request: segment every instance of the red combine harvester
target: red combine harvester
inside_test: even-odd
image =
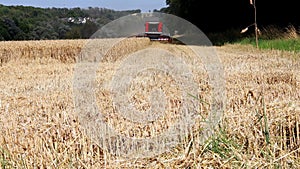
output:
[[[135,36],[138,37],[147,37],[152,41],[158,41],[172,43],[172,38],[168,35],[164,35],[163,32],[163,23],[161,22],[146,22],[145,25],[145,32],[142,34]]]

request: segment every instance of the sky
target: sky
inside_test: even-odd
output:
[[[160,9],[164,7],[166,7],[166,0],[0,0],[0,4],[7,5],[18,5],[29,6],[40,7],[45,8],[50,7],[65,8],[63,7],[69,8],[78,7],[82,8],[93,7],[105,8],[117,10],[122,10],[141,9],[143,13],[144,12],[148,12],[150,10],[156,9]]]

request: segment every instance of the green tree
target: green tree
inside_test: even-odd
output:
[[[96,24],[90,21],[87,21],[83,26],[81,29],[81,37],[84,38],[90,38],[92,34],[93,35],[98,29],[98,28]]]
[[[40,8],[24,6],[5,6],[0,4],[0,40],[26,40],[49,39],[82,38],[89,38],[93,33],[106,24],[113,20],[118,18],[129,14],[141,12],[140,10],[114,11],[110,9],[102,8],[94,7],[96,8],[91,7],[87,9],[75,8]],[[68,18],[74,19],[77,22],[69,22]],[[87,22],[83,22],[84,19]]]

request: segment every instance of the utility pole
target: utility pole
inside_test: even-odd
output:
[[[256,0],[250,0],[250,4],[253,6],[254,10],[254,21],[255,31],[256,45],[257,49],[259,47],[258,42],[258,38],[259,30],[257,24],[257,17],[256,4]]]
[[[241,33],[243,33],[247,32],[249,27],[254,26],[255,28],[255,33],[256,47],[259,48],[258,39],[259,34],[260,32],[258,28],[257,21],[257,17],[256,4],[256,0],[250,0],[250,5],[252,5],[254,9],[254,23],[248,26],[241,31]]]

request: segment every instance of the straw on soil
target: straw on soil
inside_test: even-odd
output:
[[[215,136],[211,138],[203,145],[198,145],[196,139],[200,132],[200,129],[185,138],[184,142],[169,153],[164,153],[152,158],[117,161],[115,157],[102,149],[83,132],[78,119],[73,102],[73,93],[72,88],[74,68],[74,64],[80,51],[85,44],[86,40],[67,40],[60,41],[1,42],[0,49],[1,64],[0,69],[0,134],[0,167],[5,168],[136,168],[204,168],[208,167],[221,168],[241,167],[248,168],[272,168],[276,167],[289,168],[299,168],[300,164],[300,64],[299,54],[279,51],[261,51],[248,46],[229,45],[217,48],[217,52],[225,68],[227,102],[223,119]],[[100,64],[103,69],[98,70],[99,75],[97,81],[104,84],[112,77],[115,68],[126,54],[142,49],[150,45],[156,45],[179,54],[187,63],[192,62],[193,54],[183,45],[153,44],[148,41],[138,42],[131,39],[116,47],[108,53]],[[103,109],[112,125],[116,125],[119,132],[129,135],[130,128],[126,128],[128,124],[114,116],[109,97],[110,93],[104,88],[98,91],[98,106]],[[200,88],[205,92],[201,93],[203,100],[209,100],[209,86],[206,81],[207,75],[204,70],[191,67]],[[149,106],[143,97],[145,90],[141,87],[147,87],[136,83],[133,87],[141,97],[132,97],[131,100],[141,109],[145,109]],[[170,95],[179,92],[176,88],[172,89],[166,86]],[[203,104],[201,111],[204,115],[210,105]],[[181,99],[175,94],[173,107],[180,106],[176,101]],[[148,134],[140,132],[139,138]],[[169,76],[162,76],[163,80],[168,80]],[[159,134],[159,130],[149,134]],[[121,51],[122,55],[118,55]]]

